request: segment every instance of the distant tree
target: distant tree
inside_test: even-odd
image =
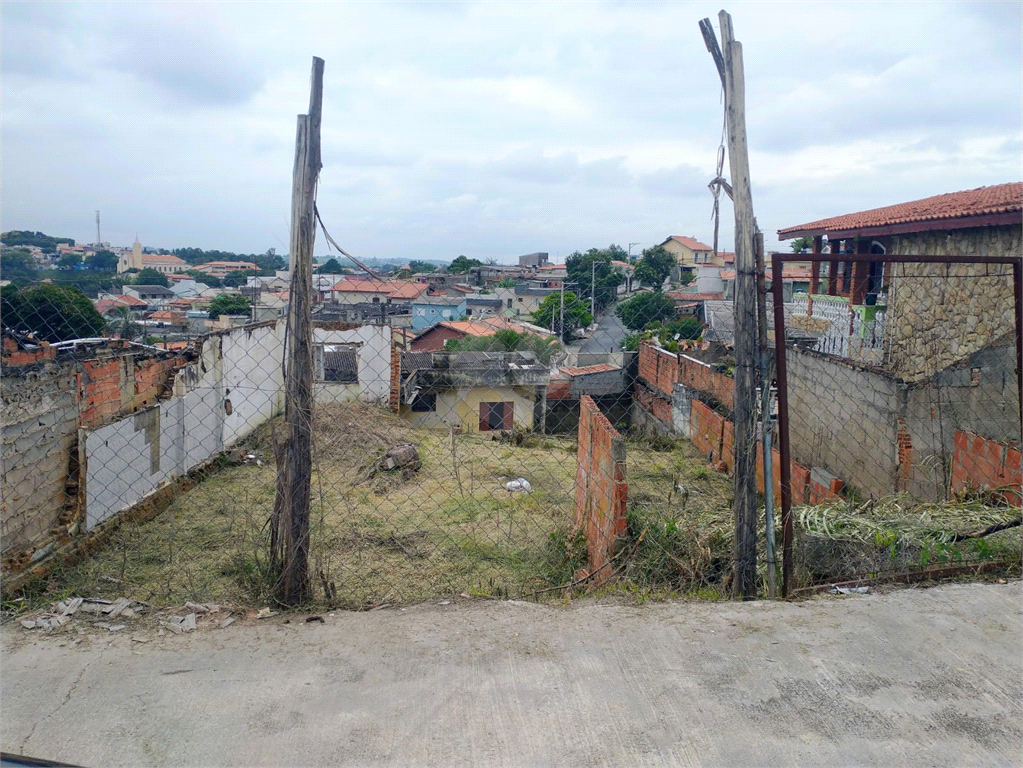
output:
[[[791,244],[791,249],[793,253],[801,253],[804,249],[812,251],[813,245],[813,237],[805,236],[793,240]]]
[[[661,291],[664,282],[670,274],[676,263],[674,256],[661,245],[658,245],[644,250],[635,267],[635,277],[645,284],[650,286],[656,291]]]
[[[211,318],[216,318],[222,315],[244,315],[249,313],[251,304],[248,298],[237,294],[219,294],[210,304],[208,311]]]
[[[71,269],[83,262],[80,254],[76,253],[67,253],[58,258],[58,267],[64,269]]]
[[[165,274],[151,268],[144,268],[138,272],[133,281],[137,285],[155,285],[165,287],[169,287],[169,281]]]
[[[498,282],[498,287],[507,288],[514,288],[517,284],[516,278],[507,277]]]
[[[447,272],[454,274],[465,274],[473,267],[483,266],[480,260],[473,258],[470,259],[463,255],[459,255],[449,266]]]
[[[138,323],[130,308],[126,306],[120,306],[113,308],[112,317],[108,320],[107,327],[109,332],[117,335],[123,339],[133,339],[140,335],[142,331],[142,327]]]
[[[46,253],[56,253],[56,246],[60,243],[66,243],[74,247],[76,241],[71,238],[61,238],[48,236],[41,232],[23,231],[11,231],[0,234],[0,242],[8,246],[35,246],[40,248]]]
[[[340,263],[338,262],[336,258],[330,258],[327,262],[316,270],[318,273],[331,274],[341,274],[344,269]]]
[[[106,271],[112,271],[116,270],[118,259],[114,253],[108,250],[99,250],[92,255],[86,257],[85,262],[91,269]]]
[[[611,265],[611,261],[627,259],[627,254],[620,246],[612,245],[605,249],[590,248],[586,253],[575,252],[566,259],[567,280],[575,286],[580,298],[589,300],[592,286],[595,293],[595,309],[599,311],[613,303],[616,297],[616,289],[622,282],[621,271]]]
[[[537,356],[538,360],[546,365],[563,348],[557,339],[528,332],[519,333],[510,329],[502,329],[492,335],[479,337],[469,336],[459,339],[449,339],[445,344],[445,349],[453,351],[512,351],[531,352]]]
[[[237,270],[231,272],[224,276],[222,282],[225,287],[239,287],[246,284],[250,276],[257,276],[261,273],[259,271],[243,270]]]
[[[98,336],[104,333],[106,323],[84,292],[77,287],[45,284],[19,289],[14,286],[5,286],[0,292],[0,315],[3,319],[3,324],[17,331],[33,333],[37,338],[53,343],[78,338]]]
[[[638,294],[618,304],[615,309],[616,313],[626,327],[632,330],[638,331],[643,329],[650,323],[656,321],[663,321],[673,317],[676,310],[674,300],[660,292],[654,291]]]
[[[566,291],[549,294],[541,303],[532,316],[534,323],[542,327],[553,329],[565,343],[572,341],[574,330],[590,325],[593,321],[588,302],[579,299],[574,292]],[[562,315],[564,319],[564,326],[560,328]],[[564,301],[564,309],[562,314],[562,301]]]
[[[413,274],[418,273],[427,273],[436,271],[437,267],[433,264],[425,261],[417,260],[411,260],[408,265],[409,269]]]
[[[12,248],[5,248],[0,254],[0,277],[17,284],[23,284],[37,279],[36,261],[28,250]]]

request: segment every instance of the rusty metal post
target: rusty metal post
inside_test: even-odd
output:
[[[1018,259],[1012,263],[1013,273],[1014,304],[1015,312],[1016,369],[1019,410],[1021,429],[1021,443],[1023,443],[1023,261]]]
[[[783,255],[772,253],[772,281],[775,340],[775,373],[777,392],[778,424],[778,444],[779,450],[783,545],[782,550],[782,598],[789,597],[792,589],[793,551],[793,526],[791,514],[791,472],[789,432],[787,375],[784,312],[783,273]],[[764,481],[773,483],[773,477]]]

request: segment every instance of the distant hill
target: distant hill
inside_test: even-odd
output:
[[[48,236],[41,232],[23,231],[13,230],[0,234],[0,242],[7,246],[35,246],[41,248],[44,252],[51,253],[55,252],[57,244],[64,243],[74,246],[76,241],[71,238],[64,238]]]

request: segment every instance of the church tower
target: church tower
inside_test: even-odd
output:
[[[139,270],[143,269],[143,265],[142,246],[137,237],[134,243],[131,254],[122,254],[118,262],[117,273],[123,273],[131,269],[135,269]]]
[[[133,246],[131,261],[131,268],[141,270],[143,269],[143,265],[142,246],[137,236]]]

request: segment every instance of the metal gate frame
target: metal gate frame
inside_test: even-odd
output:
[[[1019,413],[1023,424],[1023,256],[981,257],[954,255],[930,255],[912,254],[902,255],[843,253],[839,255],[815,253],[811,254],[779,253],[775,252],[770,255],[774,318],[780,470],[783,541],[783,573],[782,596],[788,598],[792,590],[793,552],[793,525],[791,511],[791,481],[785,327],[783,282],[782,278],[784,264],[791,261],[808,262],[878,262],[891,263],[1008,265],[1012,266],[1015,324],[1017,392]],[[1023,425],[1021,427],[1021,442],[1023,442]]]

